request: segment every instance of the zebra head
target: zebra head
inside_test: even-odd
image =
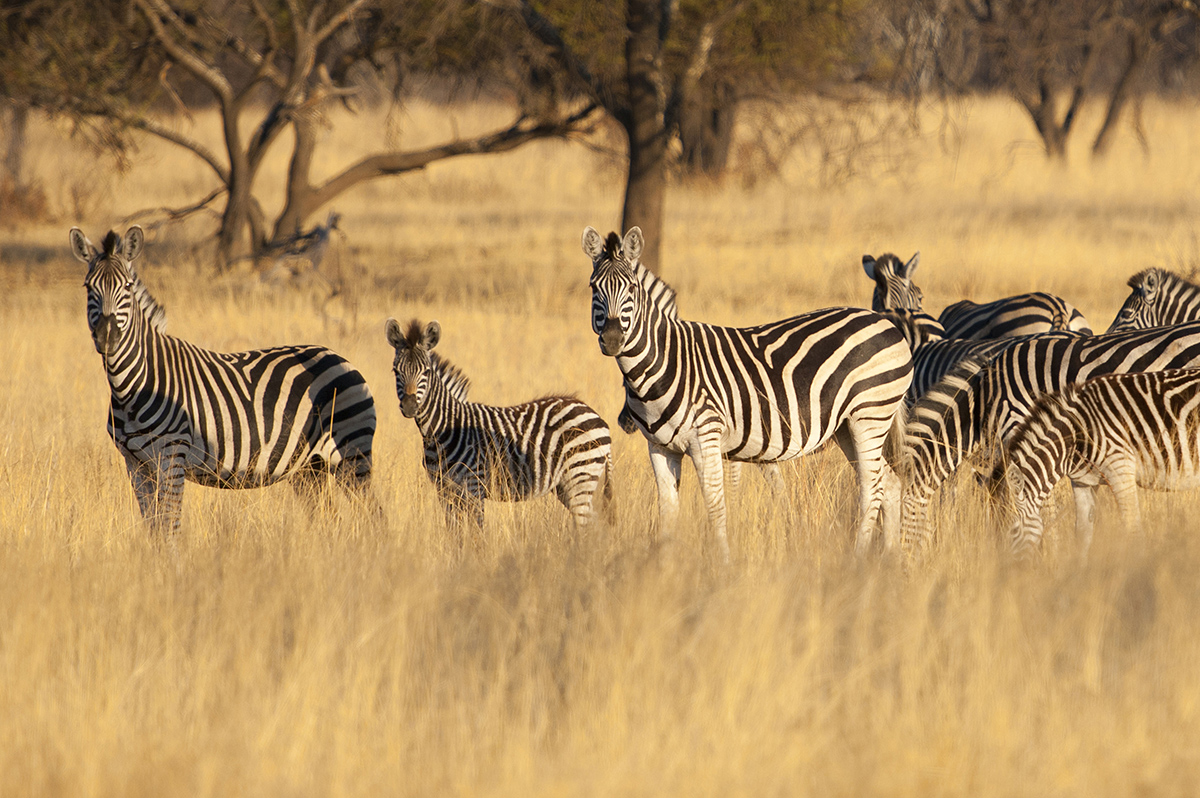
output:
[[[863,254],[862,263],[865,272],[876,284],[872,300],[872,309],[876,311],[903,309],[919,311],[922,309],[923,294],[920,288],[912,282],[912,276],[919,263],[920,252],[916,252],[907,262],[903,262],[895,255],[890,253],[882,255],[877,259],[870,255]]]
[[[594,228],[589,226],[584,231],[582,240],[583,250],[592,260],[593,269],[590,284],[592,291],[592,327],[599,337],[599,346],[603,354],[615,357],[623,351],[639,309],[645,301],[645,291],[638,278],[638,262],[644,242],[640,228],[635,226],[628,231],[622,240],[614,231],[604,240]]]
[[[406,418],[413,418],[425,401],[433,373],[434,357],[431,353],[440,339],[440,326],[436,320],[423,326],[418,320],[411,321],[403,331],[395,318],[389,318],[385,325],[387,340],[395,350],[393,366],[401,412]]]
[[[1165,274],[1161,269],[1151,268],[1133,275],[1128,281],[1128,286],[1133,289],[1107,331],[1107,333],[1153,327],[1162,324],[1158,310],[1159,295],[1164,279]]]
[[[141,253],[144,241],[143,229],[136,225],[128,229],[124,238],[115,231],[109,231],[103,242],[103,249],[97,249],[76,226],[70,230],[69,237],[74,255],[89,266],[84,283],[87,292],[87,321],[97,352],[108,356],[116,352],[118,343],[130,328],[136,307],[135,286],[140,284],[132,263]]]

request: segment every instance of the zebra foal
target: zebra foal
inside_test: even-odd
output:
[[[582,235],[582,248],[591,261],[592,323],[602,353],[614,358],[623,376],[628,411],[647,438],[658,490],[662,526],[672,528],[677,517],[682,457],[689,456],[696,468],[705,504],[723,560],[729,561],[722,456],[732,461],[770,463],[810,453],[833,437],[858,471],[861,514],[855,549],[862,554],[870,543],[882,509],[885,543],[890,549],[898,540],[899,483],[885,454],[897,453],[903,429],[902,403],[912,375],[912,356],[896,326],[874,312],[852,308],[831,308],[749,328],[722,327],[682,320],[652,300],[639,277],[643,233],[635,226],[622,238],[612,232],[605,238],[589,226]]]
[[[998,486],[1015,505],[1015,517],[1009,532],[1012,553],[1019,558],[1030,558],[1040,547],[1043,528],[1041,509],[1052,488],[1064,477],[1081,484],[1097,484],[1101,479],[1111,487],[1127,530],[1141,525],[1137,487],[1172,490],[1200,487],[1200,370],[1186,369],[1148,373],[1118,374],[1099,377],[1041,396],[1005,448],[1004,467]],[[1080,557],[1086,557],[1092,539],[1089,533],[1080,542]]]
[[[337,354],[319,346],[290,346],[228,354],[208,351],[163,332],[164,314],[136,275],[134,263],[144,249],[142,228],[133,226],[124,237],[111,230],[98,249],[75,227],[68,234],[74,256],[86,264],[87,320],[95,348],[101,356],[112,393],[107,431],[125,460],[140,510],[155,532],[170,537],[178,530],[184,480],[219,488],[258,488],[293,476],[312,487],[322,473],[332,473],[345,486],[364,490],[369,482],[375,419],[374,402],[362,375]]]
[[[393,366],[402,415],[415,420],[424,442],[424,467],[435,486],[459,545],[465,519],[482,527],[485,499],[512,501],[536,498],[553,491],[580,528],[594,519],[594,498],[602,480],[606,509],[611,508],[611,441],[609,429],[601,417],[585,403],[571,397],[545,397],[511,407],[494,407],[467,401],[469,382],[458,369],[432,351],[440,340],[441,326],[434,320],[425,325],[413,320],[404,330],[394,318],[386,320],[386,338],[395,351]]]

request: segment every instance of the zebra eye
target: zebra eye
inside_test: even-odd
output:
[[[131,279],[125,283],[124,287],[127,291],[132,289],[134,285],[134,281]]]

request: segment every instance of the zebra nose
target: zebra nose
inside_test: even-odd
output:
[[[411,418],[415,416],[417,405],[415,390],[411,390],[406,387],[404,395],[401,397],[400,406],[402,414],[407,418]]]
[[[620,351],[625,337],[618,318],[608,317],[605,321],[599,337],[601,352],[608,356],[616,356]]]
[[[115,315],[102,313],[95,328],[92,332],[94,344],[98,353],[109,354],[114,349],[119,336],[119,330]]]

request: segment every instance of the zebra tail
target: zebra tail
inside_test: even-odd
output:
[[[605,456],[605,468],[603,476],[603,507],[602,511],[605,522],[609,525],[615,524],[615,503],[613,499],[612,477],[613,473],[611,452]]]
[[[904,473],[903,465],[905,437],[908,415],[906,405],[901,404],[893,416],[891,425],[884,446],[884,454],[885,462],[897,473]]]

